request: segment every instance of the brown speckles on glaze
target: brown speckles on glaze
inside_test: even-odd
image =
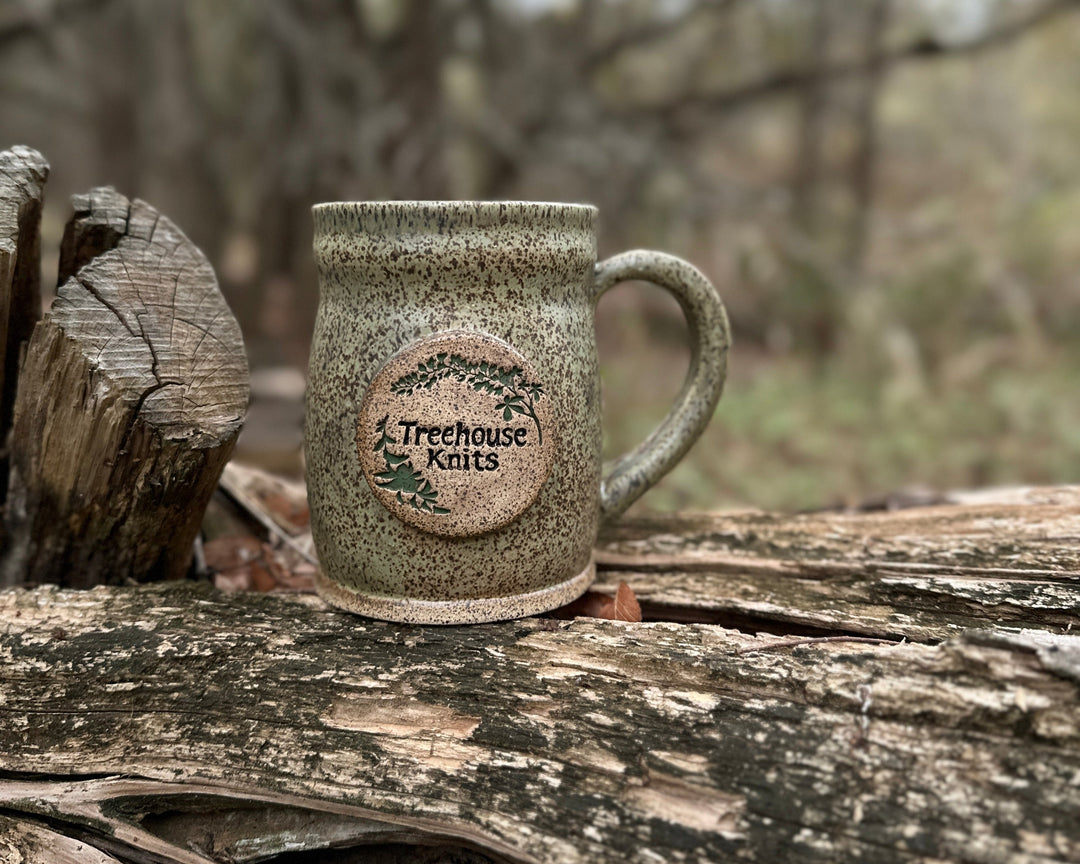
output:
[[[315,207],[315,251],[322,291],[310,362],[306,431],[307,467],[313,531],[325,575],[318,587],[328,602],[374,617],[424,623],[465,623],[516,617],[558,607],[582,593],[594,578],[591,552],[600,520],[600,406],[594,328],[595,300],[614,278],[634,278],[630,270],[599,270],[601,290],[596,290],[595,208],[579,205],[508,202],[385,202],[328,204]],[[389,358],[423,338],[449,331],[488,335],[505,342],[529,362],[543,385],[558,436],[549,474],[529,507],[500,528],[475,535],[448,537],[426,532],[394,516],[374,495],[361,467],[356,441],[358,414],[370,382]],[[666,255],[644,276],[674,291],[687,310],[697,342],[695,383],[685,388],[674,418],[653,435],[659,456],[639,451],[618,465],[605,498],[605,510],[614,513],[668,469],[702,429],[719,395],[727,337],[722,307],[711,286],[668,284],[684,273]],[[635,266],[648,268],[647,253],[632,253]],[[719,338],[702,332],[705,325],[721,329]]]

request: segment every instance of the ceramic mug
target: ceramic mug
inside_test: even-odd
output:
[[[661,252],[631,251],[597,263],[594,206],[525,202],[341,202],[314,206],[314,251],[319,275],[320,301],[311,349],[306,414],[306,463],[313,534],[320,563],[317,590],[329,603],[375,618],[402,622],[455,624],[507,619],[554,609],[580,596],[594,579],[593,547],[601,520],[615,518],[674,465],[703,431],[722,392],[730,336],[725,310],[714,288],[694,266]],[[607,467],[601,466],[601,406],[594,322],[596,302],[613,284],[646,279],[677,297],[688,323],[692,362],[672,411],[640,447]]]

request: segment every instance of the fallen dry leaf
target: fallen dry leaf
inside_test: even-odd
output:
[[[251,576],[252,589],[260,592],[267,592],[272,590],[277,587],[277,583],[268,566],[266,566],[262,560],[255,560],[249,565],[249,569]]]
[[[313,590],[313,568],[303,562],[291,567],[284,550],[276,549],[270,544],[250,535],[226,535],[205,543],[204,551],[207,567],[212,571],[214,584],[219,590],[230,592],[242,591]]]
[[[642,622],[642,613],[640,605],[634,592],[626,582],[620,582],[613,603],[613,619],[631,622]]]
[[[227,572],[244,567],[259,556],[262,544],[256,537],[249,535],[236,534],[218,537],[204,544],[204,555],[207,567],[218,573]]]
[[[286,529],[292,534],[300,534],[310,526],[310,512],[306,501],[279,490],[263,489],[257,489],[255,493],[278,525]]]
[[[252,582],[250,570],[245,567],[226,571],[214,571],[212,576],[214,586],[217,590],[227,593],[233,593],[252,590]]]
[[[597,591],[588,591],[580,598],[550,613],[553,617],[567,619],[577,617],[590,617],[611,620],[619,620],[631,622],[640,622],[642,618],[641,610],[635,594],[627,583],[620,582],[615,595],[611,596]]]

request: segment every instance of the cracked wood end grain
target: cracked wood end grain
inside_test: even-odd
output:
[[[41,314],[40,283],[40,221],[44,189],[50,166],[39,152],[24,146],[17,146],[0,152],[0,447],[4,447],[13,416],[20,352]],[[6,489],[7,458],[5,454],[0,465],[0,501]]]
[[[16,401],[7,520],[10,542],[1,578],[7,584],[54,582],[76,586],[180,577],[186,570],[202,514],[239,433],[247,405],[248,371],[240,331],[218,288],[212,268],[206,258],[169,219],[144,202],[126,198],[108,187],[73,198],[75,212],[63,240],[58,295],[47,317],[36,326],[27,349]]]
[[[1048,862],[1080,860],[1080,638],[1037,632],[978,631],[935,645],[822,642],[777,646],[777,636],[755,637],[713,625],[534,619],[468,627],[418,627],[375,622],[327,608],[318,598],[222,593],[186,582],[78,592],[51,588],[0,591],[0,810],[26,819],[47,818],[53,831],[125,843],[103,849],[125,860],[252,862],[286,851],[361,844],[394,835],[415,842],[465,845],[494,859],[518,862],[865,862]]]

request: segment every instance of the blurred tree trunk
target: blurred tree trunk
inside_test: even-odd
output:
[[[116,17],[116,28],[123,34],[110,49],[118,52],[120,60],[101,73],[109,82],[103,89],[103,121],[96,124],[103,167],[101,179],[114,185],[123,193],[158,202],[165,201],[177,222],[187,227],[192,239],[212,260],[219,260],[228,214],[225,204],[226,185],[216,169],[220,147],[211,134],[192,52],[189,10],[181,0],[158,0],[152,3],[133,2],[117,3],[110,13]],[[127,72],[117,75],[115,66]],[[225,6],[217,14],[227,14]]]
[[[95,142],[98,159],[98,181],[112,185],[128,194],[137,194],[143,159],[143,149],[140,145],[138,95],[139,75],[122,74],[121,70],[132,67],[132,56],[136,49],[138,34],[134,19],[125,2],[114,2],[102,10],[96,23],[114,36],[109,63],[99,63],[85,56],[91,52],[82,45],[76,50],[82,65],[90,66],[95,79],[92,88],[94,98],[87,107],[97,119],[90,127]]]
[[[868,9],[864,40],[866,45],[865,61],[867,70],[856,108],[857,147],[852,158],[850,180],[853,201],[846,245],[846,261],[848,272],[855,277],[861,273],[866,256],[875,187],[875,171],[879,146],[879,125],[878,106],[887,76],[887,67],[885,63],[885,37],[890,14],[891,0],[874,0]]]
[[[796,131],[795,160],[792,184],[794,223],[801,233],[809,239],[817,234],[818,196],[822,170],[826,101],[828,83],[824,74],[827,62],[831,27],[829,0],[813,0],[810,4],[810,29],[805,62],[805,76],[799,88],[798,126]]]
[[[805,331],[801,335],[812,347],[815,356],[822,357],[830,353],[836,341],[835,288],[829,274],[822,269],[822,243],[825,225],[820,197],[823,169],[828,85],[826,73],[832,24],[829,0],[814,0],[810,5],[809,34],[804,64],[804,76],[798,90],[799,98],[792,185],[792,220],[796,235],[794,291],[803,296],[796,299],[803,312],[793,323],[796,329]]]

